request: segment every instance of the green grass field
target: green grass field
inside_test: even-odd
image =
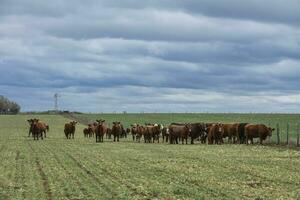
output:
[[[82,129],[86,126],[79,123],[74,140],[65,140],[63,130],[63,125],[70,120],[58,115],[49,115],[33,116],[19,115],[17,116],[0,116],[0,154],[1,158],[0,171],[0,199],[158,199],[300,199],[300,149],[293,148],[252,145],[231,145],[227,144],[209,146],[205,144],[185,145],[154,144],[134,143],[130,139],[115,143],[107,140],[103,143],[96,144],[94,139],[83,138]],[[189,122],[202,121],[218,121],[229,122],[234,121],[261,122],[268,123],[284,122],[297,123],[300,115],[258,115],[253,117],[244,115],[185,115],[153,114],[135,115],[77,115],[83,122],[103,117],[109,121],[122,121],[126,126],[135,122],[141,123],[152,122],[168,123],[172,121]],[[47,138],[42,141],[35,141],[27,137],[28,127],[26,118],[37,117],[50,124],[50,131]]]

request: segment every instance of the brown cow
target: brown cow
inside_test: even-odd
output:
[[[107,132],[107,125],[105,124],[105,120],[103,120],[99,119],[101,120],[96,120],[97,123],[98,121],[98,123],[95,130],[96,140],[96,142],[103,142],[104,140],[104,134],[108,133]]]
[[[147,125],[145,126],[145,130],[144,135],[145,143],[149,143],[153,142],[153,144],[156,140],[159,144],[160,131],[161,133],[160,125],[156,124]]]
[[[112,130],[111,132],[114,138],[114,142],[115,142],[117,138],[117,142],[119,142],[119,139],[122,134],[123,130],[123,126],[122,126],[121,122],[113,122]]]
[[[67,139],[71,139],[71,136],[74,140],[74,136],[76,128],[75,127],[77,123],[77,121],[71,121],[73,122],[66,123],[64,127],[64,132]]]
[[[32,133],[32,137],[33,136],[37,139],[39,138],[37,137],[41,137],[42,140],[43,138],[43,133],[45,138],[46,136],[46,132],[49,131],[49,125],[47,125],[47,124],[43,122],[38,119],[34,118],[35,119],[31,119],[27,120],[30,126],[29,131],[28,137],[30,137]],[[39,132],[39,136],[35,135],[34,134],[38,133],[37,132],[33,133],[34,130],[33,129],[35,124],[38,124],[38,126],[40,129],[38,132]]]
[[[90,137],[94,137],[97,125],[97,122],[95,122],[91,124],[88,124],[88,128],[89,132],[88,136]]]
[[[217,124],[213,124],[209,129],[208,138],[208,144],[221,144],[222,142],[222,136],[224,131],[223,126],[223,125],[219,123],[215,123]]]
[[[43,132],[44,134],[47,130],[47,127],[45,123],[40,121],[41,120],[34,118],[36,119],[31,119],[27,121],[30,123],[30,130],[29,130],[32,134],[34,138],[34,140],[39,140],[39,138],[40,136],[42,140],[43,138]]]
[[[133,124],[132,126],[131,124],[131,132],[133,140],[134,142],[136,140],[137,130],[138,132],[137,124]]]
[[[224,130],[222,136],[222,138],[226,138],[227,136],[228,138],[228,142],[231,143],[236,143],[236,140],[238,136],[238,125],[240,125],[236,123],[234,124],[223,124],[223,128]],[[223,139],[222,139],[222,140],[223,143]]]
[[[90,133],[89,128],[85,128],[83,129],[84,137],[90,137]]]
[[[172,124],[168,127],[169,129],[170,139],[169,137],[170,144],[178,144],[178,138],[181,138],[182,144],[184,144],[184,140],[186,140],[186,144],[187,144],[187,140],[189,135],[191,131],[191,128],[189,124],[182,125],[178,125]]]
[[[107,130],[106,135],[106,139],[111,139],[112,131],[112,129],[108,127]]]
[[[270,127],[265,126],[267,125],[262,124],[252,125],[254,124],[249,124],[245,126],[245,130],[246,142],[248,144],[249,139],[252,145],[253,143],[253,138],[259,138],[260,140],[260,144],[262,144],[265,139],[269,136],[271,137],[272,135],[272,131],[276,130],[275,129]]]
[[[139,143],[140,141],[140,140],[144,135],[145,131],[145,127],[141,126],[142,125],[137,125],[137,132],[136,139]]]

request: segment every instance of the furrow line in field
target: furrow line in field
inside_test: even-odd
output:
[[[31,150],[35,155],[35,161],[36,167],[40,177],[41,177],[42,182],[45,194],[46,194],[46,198],[47,200],[51,200],[53,199],[52,196],[53,196],[52,193],[49,183],[48,178],[44,171],[39,159],[36,155],[36,152],[30,143],[31,142],[27,142],[27,143],[29,146]]]
[[[141,191],[137,191],[139,190],[133,186],[131,186],[135,184],[129,182],[128,180],[125,181],[121,178],[113,174],[108,170],[106,169],[109,167],[101,167],[101,169],[104,173],[110,177],[109,179],[113,182],[114,182],[118,185],[124,185],[130,191],[135,195],[143,196],[149,196],[152,194],[148,194]],[[93,165],[97,165],[98,164],[91,160],[89,160]],[[76,160],[73,156],[69,154],[69,156],[73,157]],[[66,146],[68,146],[67,144]]]
[[[107,165],[104,167],[100,167],[102,171],[110,176],[114,179],[120,183],[118,184],[122,184],[125,186],[135,194],[139,194],[145,196],[149,196],[152,194],[145,193],[141,191],[137,191],[137,189],[132,185],[136,185],[128,180],[125,181],[114,175],[110,173],[107,169],[109,169],[109,166]],[[215,188],[207,187],[208,186],[198,184],[191,180],[187,179],[186,179],[182,181],[179,179],[177,180],[183,183],[181,184],[185,184],[187,182],[191,185],[195,186],[197,188],[201,187],[214,192],[215,193],[217,193],[217,190]],[[121,166],[120,164],[114,163],[114,165],[125,170],[125,171],[129,171],[132,170],[132,167],[137,170],[140,168],[130,165],[128,161],[127,165]],[[174,178],[174,173],[176,172],[170,172],[166,171],[164,174],[164,176],[172,181]],[[146,180],[148,179],[148,177],[141,175],[139,175],[139,178],[143,178],[141,179]],[[93,160],[89,159],[89,162],[93,163],[94,165],[98,165]],[[225,193],[220,193],[223,197],[227,197],[229,196]],[[103,162],[102,165],[103,166],[105,165],[105,162]],[[71,148],[69,147],[71,146],[67,145],[65,146]],[[155,198],[155,196],[151,196],[154,198]],[[131,168],[129,167],[127,166],[131,166]],[[170,183],[165,183],[168,184]]]
[[[62,152],[73,161],[76,165],[78,167],[82,170],[89,176],[98,184],[101,186],[100,188],[105,190],[108,193],[113,195],[111,196],[115,196],[117,195],[115,191],[110,188],[101,181],[98,176],[93,173],[88,169],[74,157],[69,153],[67,152],[63,149],[59,147],[58,147],[60,150]]]
[[[94,199],[88,192],[86,189],[87,188],[84,188],[80,182],[80,180],[69,171],[61,161],[56,153],[55,153],[45,145],[42,146],[46,149],[47,149],[47,153],[50,154],[52,154],[54,158],[56,161],[65,172],[68,176],[72,178],[72,180],[74,180],[76,185],[77,185],[79,189],[85,197],[88,197],[88,199]],[[94,186],[98,187],[97,185]]]
[[[0,153],[5,149],[5,145],[3,144],[0,149]]]
[[[15,157],[16,163],[16,169],[15,180],[15,184],[18,185],[15,189],[21,189],[22,199],[26,199],[26,191],[27,185],[25,183],[25,178],[24,163],[23,159],[20,158],[20,152],[18,149],[16,153],[16,159]],[[21,188],[19,185],[17,184],[21,184]]]

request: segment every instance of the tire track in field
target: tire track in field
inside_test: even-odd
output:
[[[81,169],[84,172],[98,184],[102,187],[100,187],[94,184],[97,187],[101,189],[105,189],[106,193],[111,194],[113,196],[117,196],[118,194],[113,190],[102,182],[98,176],[93,173],[88,169],[74,157],[71,154],[67,152],[62,148],[56,144],[55,144],[57,148],[73,161],[75,165]],[[115,182],[114,180],[110,179],[111,182]]]
[[[45,145],[43,143],[43,146],[47,151],[48,154],[52,154],[54,158],[56,161],[69,177],[70,177],[74,180],[76,185],[77,185],[79,189],[85,197],[88,197],[88,199],[96,199],[91,196],[86,189],[87,188],[84,188],[80,182],[80,180],[69,171],[61,161],[56,153],[52,152],[50,148],[49,148]],[[97,185],[94,186],[98,187]]]
[[[16,169],[15,180],[15,184],[18,185],[18,183],[21,183],[21,188],[18,186],[14,188],[16,189],[22,189],[21,193],[22,197],[22,199],[26,199],[26,191],[27,185],[25,183],[25,178],[24,163],[24,159],[20,158],[20,152],[18,149],[16,153],[16,159],[15,157],[16,163]]]
[[[145,197],[145,196],[149,197],[153,197],[154,199],[154,196],[141,191],[137,191],[139,190],[130,184],[135,184],[128,182],[130,181],[125,181],[121,178],[113,174],[108,170],[107,170],[105,166],[104,168],[101,168],[101,170],[106,174],[104,175],[108,175],[110,180],[111,181],[118,185],[124,185],[127,189],[133,193],[133,195],[137,195]],[[78,161],[72,155],[66,152],[65,152],[70,158],[76,161]],[[97,166],[98,164],[91,160],[88,161]],[[63,149],[62,151],[64,151]]]
[[[117,193],[113,190],[105,185],[96,175],[89,170],[83,165],[74,157],[70,154],[62,150],[76,165],[88,175],[96,182],[107,191],[110,191],[107,193],[114,194],[111,196],[117,196]]]
[[[135,184],[127,180],[125,181],[118,177],[118,176],[111,174],[111,172],[106,169],[110,166],[102,168],[101,169],[104,173],[109,175],[109,176],[113,177],[113,180],[118,181],[117,184],[120,184],[126,186],[129,190],[133,192],[134,195],[141,195],[146,196],[150,198],[156,198],[158,197],[150,193],[146,193],[141,191],[139,191],[133,186],[131,185],[135,185]],[[189,184],[194,186],[197,188],[201,187],[214,192],[214,193],[218,193],[224,197],[228,197],[229,196],[225,193],[220,192],[213,188],[205,186],[206,185],[200,185],[191,180],[187,179],[185,179],[183,183],[182,180],[178,180],[184,184],[184,182],[188,182]],[[175,178],[174,173],[166,172],[164,173],[164,177],[171,179],[171,180]],[[113,164],[117,166],[121,169],[122,167],[126,172],[126,170],[130,170],[132,169],[126,166],[127,165],[123,166],[115,163]],[[91,160],[89,160],[93,165],[97,165],[97,163]],[[139,176],[144,178],[144,180],[147,180],[148,177],[141,175]],[[137,167],[135,167],[136,170],[140,169]],[[125,170],[124,167],[127,167]],[[70,147],[69,145],[66,146]]]
[[[47,176],[43,170],[43,168],[41,164],[40,165],[40,161],[36,154],[36,152],[30,143],[31,142],[27,142],[27,143],[29,146],[31,150],[35,155],[35,161],[36,167],[40,177],[41,177],[43,188],[46,195],[46,199],[48,200],[52,200],[53,198],[51,197],[53,197],[52,193]]]
[[[3,144],[0,149],[0,153],[5,149],[5,145]]]

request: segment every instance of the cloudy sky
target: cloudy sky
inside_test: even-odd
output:
[[[23,111],[53,109],[54,105],[53,95],[57,92],[61,95],[58,106],[62,109],[89,112],[111,112],[116,111],[143,112],[300,112],[300,0],[251,0],[247,1],[233,0],[214,1],[210,0],[97,0],[53,0],[49,1],[31,0],[0,0],[0,93],[21,104]]]

